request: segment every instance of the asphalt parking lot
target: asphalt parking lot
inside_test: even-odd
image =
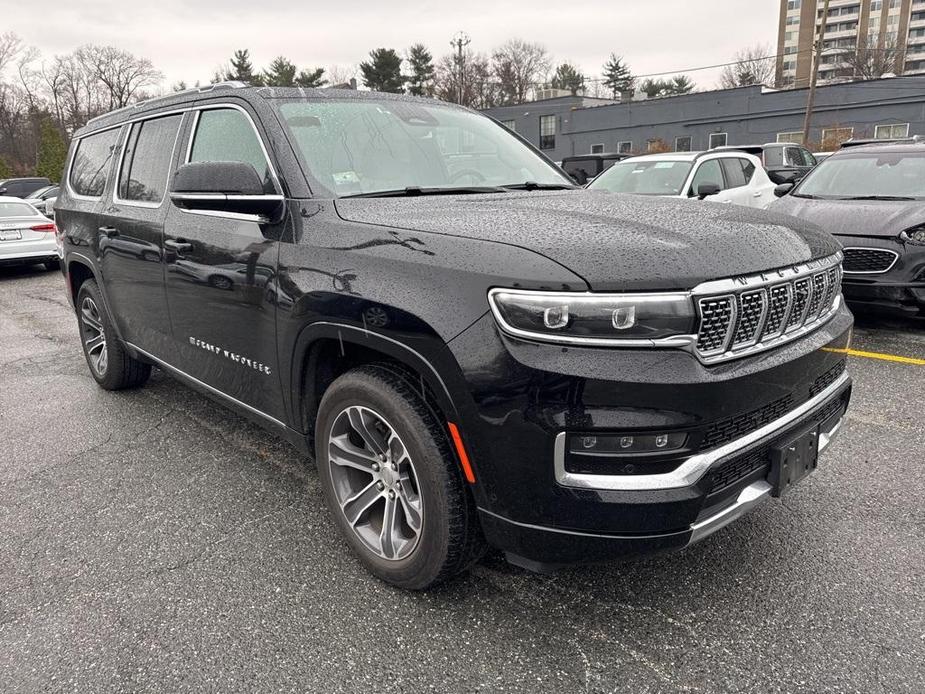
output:
[[[110,691],[539,692],[925,692],[925,365],[852,355],[855,394],[846,430],[824,457],[819,470],[781,503],[773,500],[718,534],[682,553],[629,564],[575,569],[549,576],[530,575],[491,556],[466,576],[427,595],[397,592],[367,575],[348,553],[327,518],[314,468],[288,446],[156,370],[148,387],[127,394],[100,391],[86,369],[60,274],[34,269],[0,269],[0,689],[4,691]],[[855,350],[925,360],[925,326],[864,318],[855,332]]]

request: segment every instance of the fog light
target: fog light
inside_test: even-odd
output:
[[[592,434],[568,435],[568,451],[577,455],[586,456],[627,456],[638,454],[673,451],[683,448],[687,440],[687,433],[654,433],[650,434],[616,435]]]
[[[551,329],[560,329],[566,326],[569,320],[569,309],[568,305],[561,305],[545,309],[543,313],[543,318],[545,327]]]

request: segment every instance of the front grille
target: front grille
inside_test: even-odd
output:
[[[737,483],[752,474],[770,465],[770,448],[765,447],[729,460],[716,467],[712,473],[710,494],[715,494]]]
[[[814,397],[834,382],[845,371],[846,363],[843,359],[814,380],[809,392],[810,398]]]
[[[887,249],[867,248],[845,248],[843,270],[847,273],[882,273],[888,271],[896,261],[898,253]]]
[[[758,275],[707,283],[694,290],[700,319],[696,345],[699,358],[706,364],[744,356],[793,339],[821,325],[821,320],[833,313],[841,286],[840,253],[828,258],[800,266],[781,269]]]
[[[707,429],[700,445],[702,451],[720,446],[730,441],[741,437],[783,416],[793,408],[793,396],[788,394],[768,404],[745,413],[714,422]]]

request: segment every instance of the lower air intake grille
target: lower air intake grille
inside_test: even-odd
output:
[[[763,448],[724,462],[715,469],[712,474],[710,494],[719,492],[733,485],[757,471],[770,465],[770,448]]]
[[[793,396],[786,395],[766,405],[743,414],[717,421],[709,426],[700,445],[702,451],[720,446],[727,442],[745,435],[781,417],[793,408]]]

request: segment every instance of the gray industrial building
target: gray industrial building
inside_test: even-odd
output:
[[[801,142],[807,95],[807,89],[773,90],[758,85],[733,89],[699,92],[687,95],[621,103],[579,96],[568,96],[490,109],[486,112],[539,147],[554,161],[576,154],[620,151],[637,153],[666,148],[679,151],[697,151],[717,146],[780,141]],[[848,138],[893,137],[925,133],[925,77],[895,77],[875,80],[827,85],[818,88],[809,144],[811,148]]]

